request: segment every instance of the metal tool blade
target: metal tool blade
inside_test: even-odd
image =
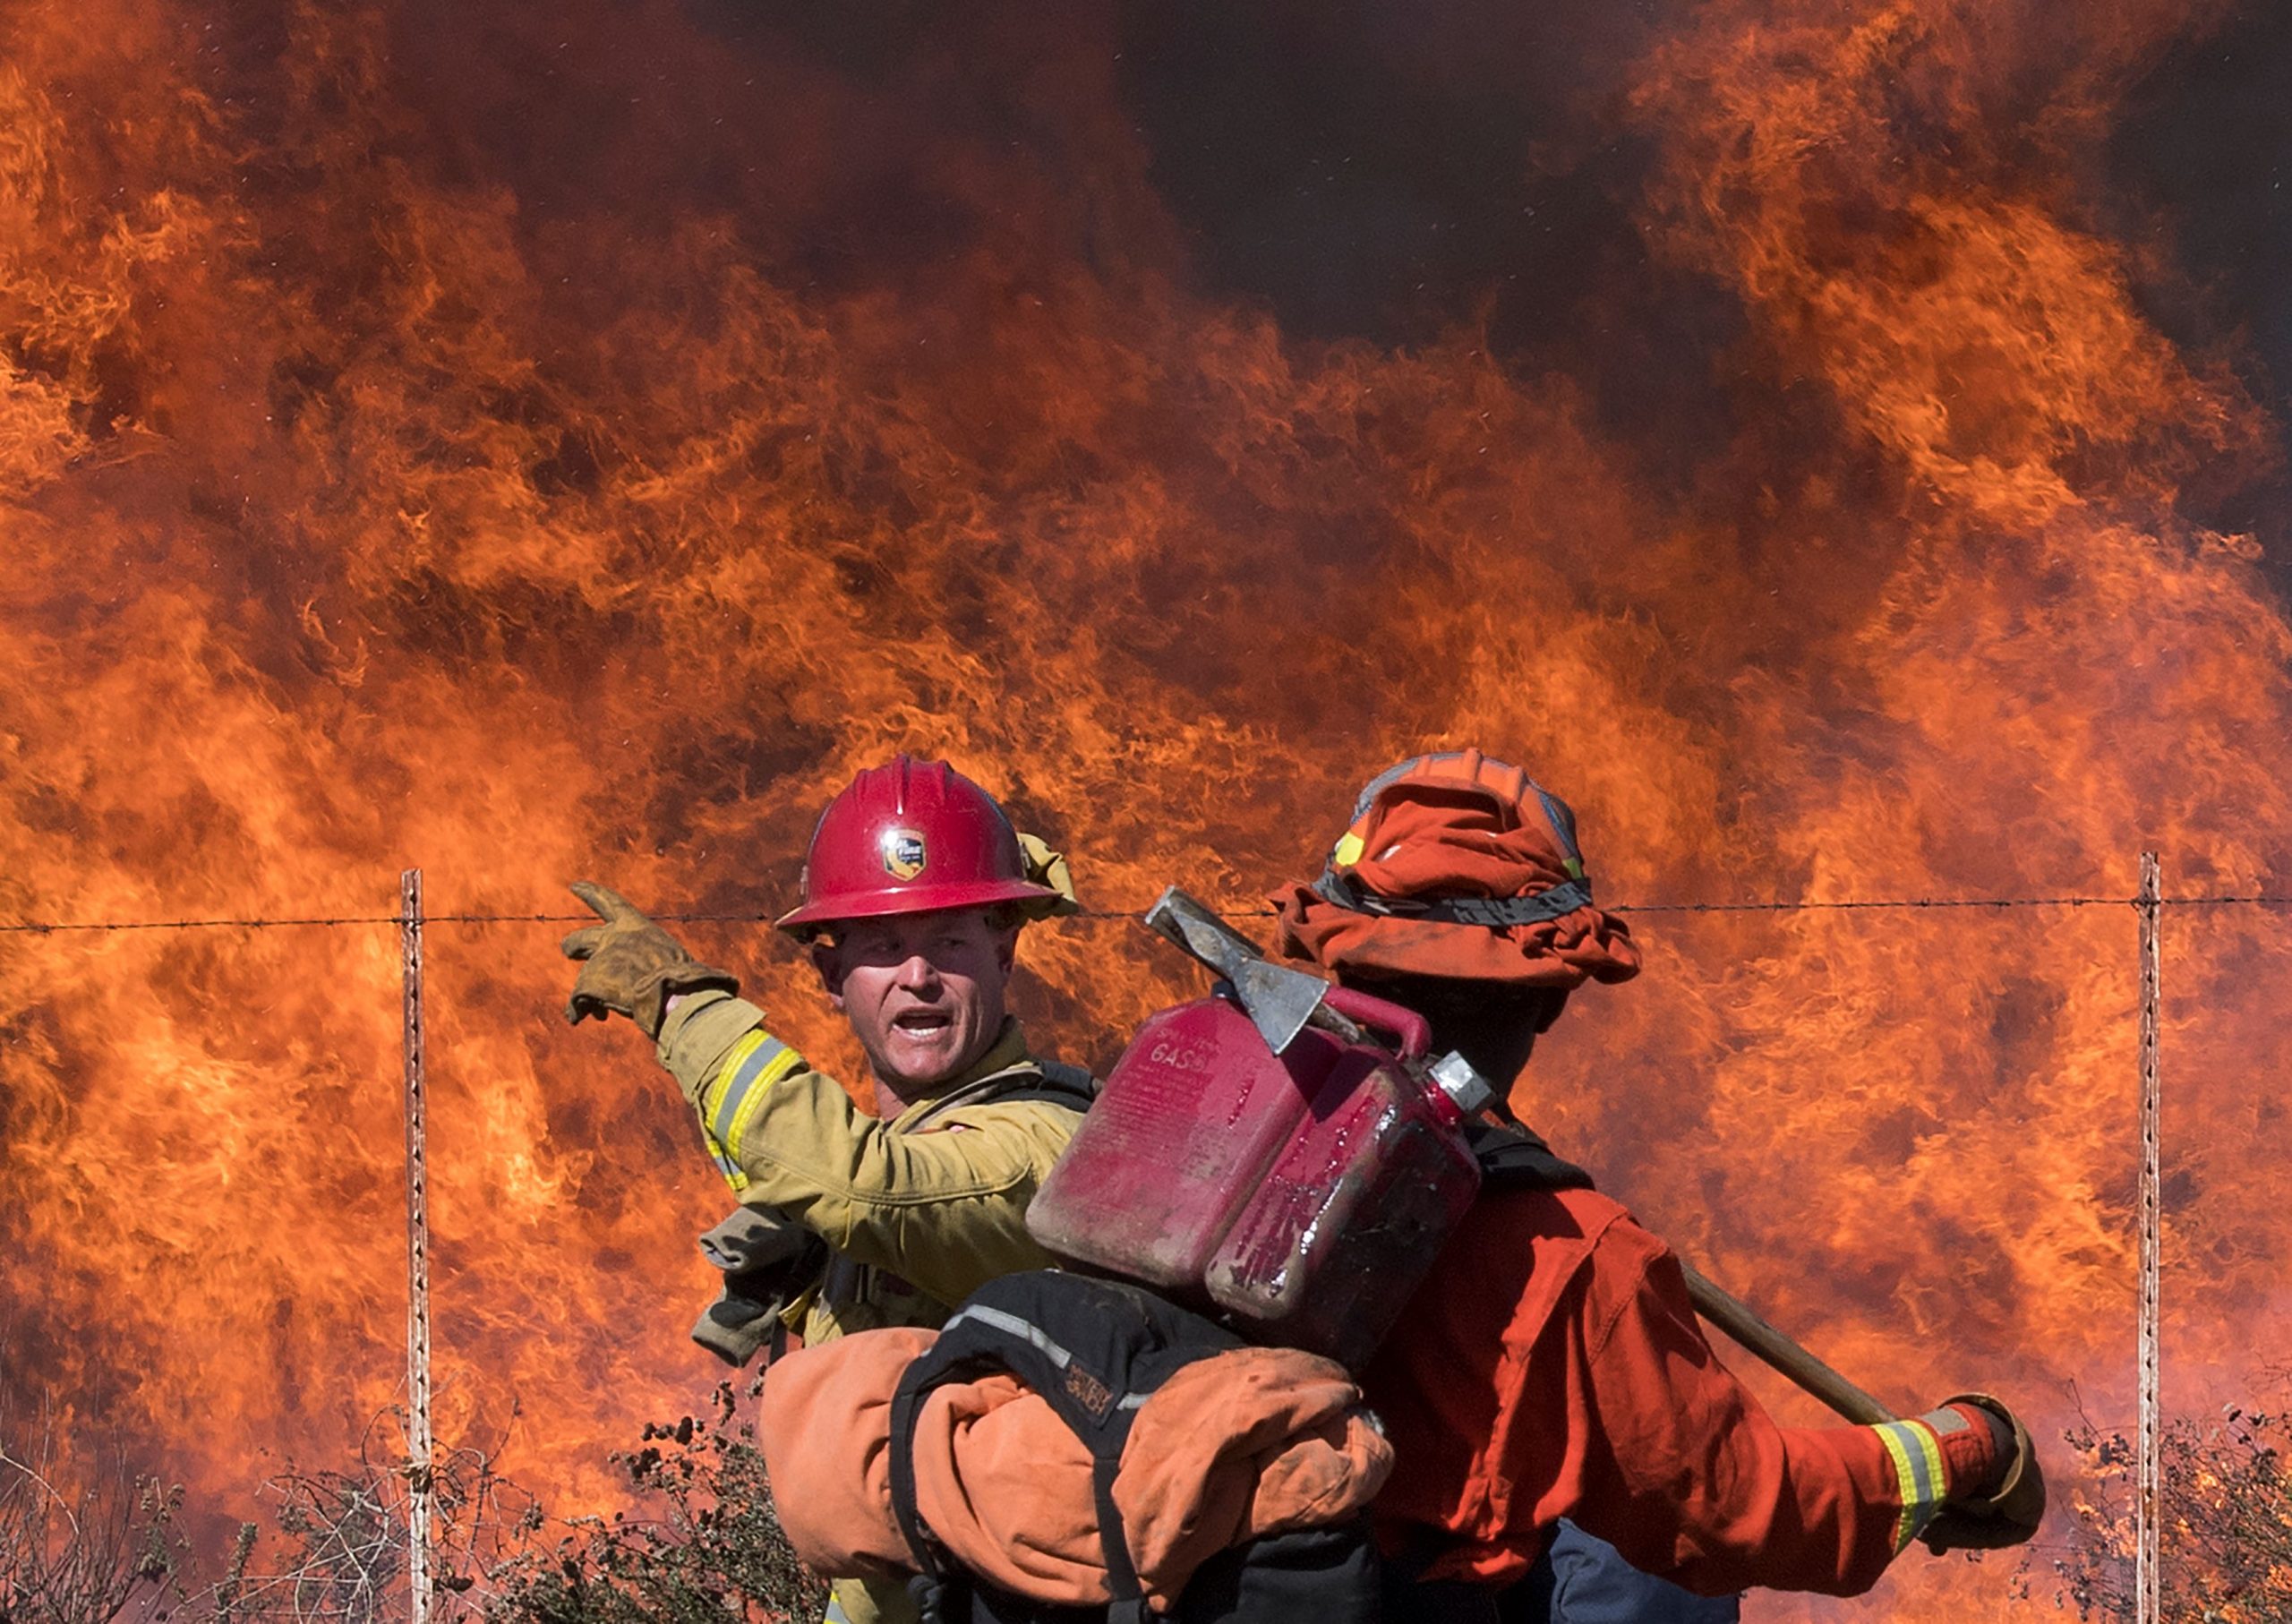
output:
[[[1173,885],[1144,915],[1146,924],[1232,984],[1236,998],[1274,1054],[1282,1054],[1313,1017],[1329,987],[1321,979],[1268,962],[1258,945],[1228,926],[1214,910]]]
[[[1309,975],[1261,961],[1253,961],[1240,965],[1231,979],[1236,996],[1274,1054],[1282,1055],[1321,1006],[1327,985]]]

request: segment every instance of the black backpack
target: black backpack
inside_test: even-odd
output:
[[[1524,1189],[1594,1189],[1594,1178],[1581,1167],[1559,1157],[1539,1135],[1516,1121],[1501,1125],[1475,1119],[1465,1124],[1465,1137],[1481,1169],[1483,1192]]]
[[[943,1327],[933,1347],[909,1365],[895,1393],[890,1421],[890,1485],[894,1512],[919,1572],[911,1586],[926,1624],[1143,1624],[1148,1613],[1111,1491],[1131,1424],[1145,1399],[1184,1365],[1242,1345],[1233,1333],[1137,1286],[1052,1269],[1002,1277],[979,1288]],[[921,1399],[933,1387],[1006,1371],[1040,1396],[1089,1448],[1112,1602],[1106,1607],[1054,1607],[990,1586],[950,1560],[922,1525],[916,1508],[912,1440]],[[1448,1587],[1411,1586],[1405,1573],[1383,1574],[1364,1520],[1255,1540],[1223,1551],[1196,1572],[1170,1618],[1176,1624],[1377,1624],[1380,1589],[1390,1583],[1404,1616],[1444,1618],[1446,1607],[1421,1611]],[[1593,1179],[1524,1127],[1475,1123],[1467,1131],[1487,1189],[1590,1188]],[[1459,1619],[1476,1617],[1487,1595],[1460,1587],[1446,1597]]]
[[[919,1573],[910,1586],[927,1624],[1142,1624],[1149,1615],[1113,1495],[1113,1484],[1132,1424],[1146,1399],[1179,1369],[1241,1345],[1234,1335],[1139,1286],[1052,1269],[997,1278],[975,1293],[942,1328],[935,1346],[909,1366],[895,1393],[890,1418],[890,1483],[893,1509]],[[953,1562],[923,1526],[917,1510],[911,1441],[922,1398],[932,1388],[995,1372],[1009,1372],[1047,1402],[1091,1452],[1099,1523],[1112,1601],[1107,1607],[1052,1607],[988,1585]],[[1364,1517],[1338,1526],[1271,1535],[1227,1550],[1199,1569],[1169,1618],[1180,1624],[1374,1624],[1381,1581]]]

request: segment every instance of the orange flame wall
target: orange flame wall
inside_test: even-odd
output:
[[[1578,806],[1609,900],[2130,893],[2144,843],[2184,893],[2282,889],[2292,635],[2252,542],[2188,517],[2177,497],[2264,474],[2276,429],[2216,358],[2179,351],[2136,308],[2133,252],[2081,210],[2080,174],[2122,88],[2191,8],[1723,0],[1618,46],[1542,164],[1624,141],[1649,157],[1621,210],[1646,287],[1693,281],[1732,312],[1722,337],[1676,353],[1619,326],[1612,340],[1732,409],[1692,445],[1608,411],[1569,358],[1609,346],[1596,321],[1515,351],[1466,320],[1410,346],[1309,338],[1210,286],[1123,102],[1111,14],[916,13],[859,42],[698,8],[22,4],[8,9],[0,58],[1,916],[64,920],[387,914],[401,865],[425,868],[432,911],[558,912],[583,874],[657,906],[765,912],[787,901],[813,812],[854,769],[899,748],[950,756],[1072,853],[1090,902],[1134,908],[1170,878],[1236,902],[1312,868],[1367,772],[1431,741],[1515,753]],[[1531,1078],[1534,1114],[1657,1225],[1876,1390],[1905,1402],[1978,1383],[2027,1400],[2043,1431],[2130,1406],[2134,919],[2088,910],[1643,917],[1649,973],[1582,998]],[[402,1314],[396,934],[370,927],[0,936],[0,1236],[13,1257],[0,1354],[14,1393],[45,1391],[234,1504],[272,1449],[328,1462],[395,1392]],[[598,1456],[713,1379],[681,1332],[707,1284],[688,1239],[724,1202],[677,1101],[626,1029],[566,1030],[554,926],[439,927],[429,935],[442,1432],[485,1437],[518,1406],[507,1466],[576,1503],[607,1494]],[[2283,916],[2249,907],[2175,913],[2168,932],[2172,1357],[2231,1372],[2286,1321],[2279,1203]],[[1056,1049],[1099,1061],[1184,978],[1118,922],[1034,932],[1026,1008]],[[696,949],[740,962],[800,1042],[850,1061],[793,957],[756,928],[693,927]],[[1999,1603],[2006,1573],[1912,1558],[1857,1615],[1955,1619]]]

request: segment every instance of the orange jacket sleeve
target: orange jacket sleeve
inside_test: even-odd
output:
[[[1635,1566],[1705,1594],[1756,1586],[1852,1594],[1867,1589],[1929,1517],[1952,1483],[1980,1480],[1993,1463],[1989,1435],[1949,1416],[1871,1427],[1782,1428],[1719,1362],[1694,1315],[1677,1260],[1613,1201],[1588,1192],[1518,1192],[1483,1198],[1364,1381],[1391,1431],[1399,1466],[1378,1509],[1386,1544],[1435,1577],[1503,1585],[1521,1577],[1561,1516],[1617,1545]]]
[[[1782,1428],[1718,1360],[1695,1317],[1677,1260],[1635,1224],[1612,1231],[1586,1273],[1583,1315],[1567,1326],[1577,1394],[1589,1422],[1571,1515],[1581,1526],[1615,1544],[1635,1566],[1702,1594],[1723,1594],[1754,1586],[1853,1594],[1868,1589],[1938,1503],[1942,1486],[1908,1506],[1889,1445],[1874,1427]]]

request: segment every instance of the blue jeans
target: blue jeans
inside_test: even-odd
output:
[[[1740,1615],[1738,1597],[1703,1598],[1631,1568],[1614,1547],[1564,1520],[1557,1526],[1543,1556],[1527,1578],[1503,1596],[1499,1607],[1505,1624],[1735,1624]]]

